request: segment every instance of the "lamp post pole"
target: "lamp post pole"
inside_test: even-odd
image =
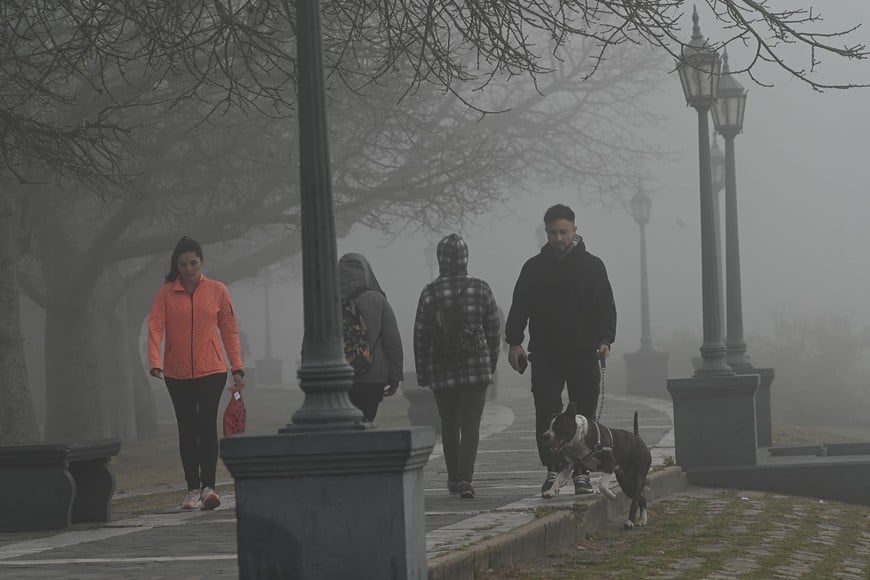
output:
[[[719,288],[720,302],[725,299],[725,279],[722,268],[724,263],[723,256],[722,231],[722,214],[720,200],[720,194],[725,186],[725,170],[726,161],[725,156],[719,147],[716,133],[714,132],[710,151],[711,163],[711,180],[716,252],[719,281]],[[725,329],[725,309],[720,307],[720,328]],[[727,361],[727,344],[726,346],[726,363]]]
[[[651,350],[652,346],[650,316],[648,284],[647,255],[645,228],[650,218],[652,200],[643,190],[642,186],[639,182],[637,191],[630,202],[633,216],[635,221],[639,225],[640,239],[641,296],[641,351]]]
[[[343,356],[343,336],[337,273],[337,257],[333,198],[332,194],[326,108],[320,35],[320,0],[297,1],[297,40],[300,161],[300,208],[303,216],[302,239],[304,324],[304,349],[301,367],[298,372],[300,386],[305,394],[303,404],[294,414],[287,430],[314,429],[361,429],[361,412],[352,405],[347,394],[353,380],[353,372]]]
[[[727,311],[726,355],[728,364],[737,372],[752,370],[746,353],[747,349],[743,336],[742,296],[739,245],[736,181],[736,165],[734,147],[734,138],[742,132],[747,90],[730,74],[727,52],[723,56],[723,66],[716,104],[713,109],[713,119],[718,132],[722,135],[725,141],[725,176],[726,272],[727,288],[726,299]]]
[[[710,49],[700,31],[697,10],[693,10],[693,35],[691,41],[684,48],[677,66],[687,103],[696,110],[698,119],[698,136],[699,158],[702,277],[703,343],[700,348],[702,360],[695,372],[696,376],[734,374],[725,362],[726,351],[722,335],[722,304],[719,262],[716,249],[713,203],[708,115],[713,104],[718,88],[720,62],[717,54]]]

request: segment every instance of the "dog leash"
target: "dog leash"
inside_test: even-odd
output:
[[[596,422],[600,421],[601,416],[603,412],[605,399],[606,375],[606,358],[603,353],[599,352],[597,358],[598,358],[600,374],[599,395],[599,407],[596,419]]]

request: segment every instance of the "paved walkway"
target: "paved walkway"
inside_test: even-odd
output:
[[[0,578],[156,579],[237,578],[234,497],[226,493],[222,506],[213,512],[181,512],[176,509],[111,522],[98,526],[80,526],[54,534],[0,534]],[[534,439],[534,418],[530,392],[518,383],[501,387],[496,400],[487,402],[474,482],[478,497],[473,500],[463,500],[446,494],[446,472],[440,445],[436,445],[424,471],[427,552],[430,558],[483,539],[505,533],[535,519],[535,509],[539,507],[569,506],[574,503],[573,489],[565,488],[565,494],[544,503],[538,494],[544,473],[538,461]],[[653,448],[654,464],[661,464],[664,457],[674,455],[670,402],[608,395],[601,421],[612,427],[630,429],[634,410],[638,411],[642,437]]]

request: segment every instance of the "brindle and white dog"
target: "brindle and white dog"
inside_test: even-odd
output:
[[[610,475],[615,473],[619,485],[631,502],[629,517],[624,524],[626,529],[646,525],[648,516],[644,489],[651,464],[651,452],[638,434],[638,414],[634,414],[634,432],[618,429],[611,429],[598,422],[588,420],[583,416],[576,413],[576,404],[570,401],[565,410],[552,419],[549,428],[542,436],[554,454],[561,456],[565,464],[564,469],[559,473],[553,486],[543,494],[543,498],[551,498],[559,493],[559,488],[571,480],[574,468],[582,466],[589,470],[605,473],[599,485],[600,492],[610,499],[615,499],[616,495],[609,489]]]

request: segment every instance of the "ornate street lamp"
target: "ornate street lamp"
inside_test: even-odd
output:
[[[634,219],[640,229],[641,286],[641,350],[651,350],[650,316],[649,307],[647,261],[645,227],[650,218],[652,200],[644,191],[642,186],[639,182],[637,191],[630,201],[630,205]]]
[[[239,578],[299,579],[304,578],[384,578],[424,578],[427,571],[422,469],[434,445],[434,432],[428,427],[385,429],[361,426],[361,412],[349,402],[348,392],[355,374],[344,358],[326,105],[321,43],[320,0],[296,0],[297,71],[303,266],[304,350],[298,377],[306,398],[292,417],[293,422],[274,435],[248,435],[221,439],[221,455],[235,482]],[[348,502],[335,500],[346,496],[346,489],[366,490],[365,501],[353,502],[353,517],[367,524],[346,526],[336,535],[336,526],[348,519]]]
[[[687,104],[696,110],[698,117],[700,187],[703,324],[704,343],[700,347],[702,362],[694,374],[699,375],[732,374],[725,362],[725,347],[722,339],[721,316],[721,296],[718,258],[716,254],[715,223],[713,204],[708,114],[718,92],[720,61],[716,52],[712,50],[700,32],[696,8],[693,12],[693,35],[690,42],[683,48],[677,67]]]
[[[701,347],[701,361],[691,378],[668,378],[667,389],[673,400],[675,452],[676,462],[683,468],[741,465],[755,465],[757,461],[756,393],[759,387],[759,375],[735,374],[725,362],[726,349],[722,337],[722,316],[720,264],[716,249],[710,138],[707,117],[719,90],[719,60],[700,34],[697,11],[693,11],[694,28],[691,42],[684,48],[681,59],[677,63],[687,102],[698,112],[700,172],[702,287],[704,342]]]
[[[726,162],[725,183],[726,237],[727,323],[726,354],[728,364],[737,372],[752,369],[746,354],[747,346],[743,339],[742,298],[739,251],[734,138],[742,132],[747,94],[746,90],[729,72],[727,52],[723,55],[723,67],[716,100],[712,109],[714,124],[718,132],[724,136],[726,149],[725,158]]]

